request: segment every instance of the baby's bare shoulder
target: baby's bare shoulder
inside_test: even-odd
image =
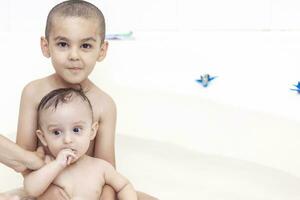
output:
[[[108,162],[102,159],[97,158],[93,157],[90,157],[92,163],[98,168],[102,170],[105,170],[113,168],[113,166]]]
[[[81,163],[81,167],[85,168],[86,171],[95,172],[97,172],[97,174],[101,175],[101,176],[105,174],[106,171],[114,170],[114,167],[108,162],[102,159],[97,158],[89,156],[86,156],[85,161]]]

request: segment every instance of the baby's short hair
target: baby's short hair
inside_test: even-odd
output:
[[[43,97],[39,104],[37,109],[38,115],[38,124],[40,124],[39,118],[40,113],[42,110],[46,110],[52,107],[55,110],[59,104],[67,103],[71,101],[72,101],[72,99],[76,97],[80,97],[84,103],[85,102],[86,102],[91,110],[92,119],[93,121],[93,111],[92,106],[88,98],[84,93],[82,89],[66,88],[61,88],[59,89],[53,90]]]
[[[54,15],[55,16],[64,17],[77,17],[90,18],[97,19],[100,32],[101,41],[103,42],[105,38],[105,29],[106,29],[104,16],[100,9],[94,5],[88,2],[81,0],[69,0],[58,4],[51,9],[48,15],[46,25],[45,33],[46,39],[49,39],[49,36],[52,28]]]

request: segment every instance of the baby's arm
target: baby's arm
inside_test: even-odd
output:
[[[56,159],[50,162],[38,170],[25,175],[24,180],[24,188],[28,195],[35,197],[37,197],[44,193],[50,185],[60,172],[76,158],[76,155],[69,149],[64,149],[59,152],[59,153]]]
[[[118,200],[137,200],[137,194],[132,185],[128,180],[116,171],[113,167],[107,163],[104,174],[106,184],[112,186],[117,193]]]

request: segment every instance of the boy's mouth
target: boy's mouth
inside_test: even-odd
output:
[[[72,71],[79,71],[83,69],[79,67],[78,67],[69,67],[68,69]]]

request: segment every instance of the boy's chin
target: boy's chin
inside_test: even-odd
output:
[[[62,79],[68,84],[75,85],[82,84],[87,78],[88,77],[77,78],[73,78],[67,77]]]

